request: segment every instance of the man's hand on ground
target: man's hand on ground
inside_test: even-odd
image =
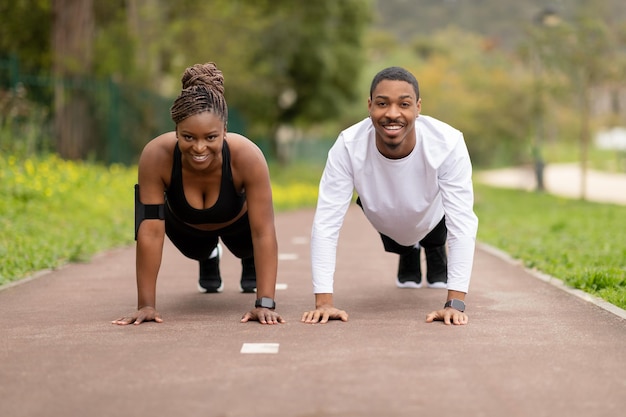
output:
[[[310,324],[314,324],[318,323],[323,324],[328,322],[328,320],[340,320],[345,322],[348,321],[348,314],[344,311],[336,308],[332,306],[319,306],[315,310],[309,311],[304,313],[301,320],[302,322]]]
[[[447,325],[453,324],[456,325],[463,325],[467,324],[469,319],[466,314],[457,310],[449,307],[447,308],[431,312],[427,315],[426,322],[442,321]]]

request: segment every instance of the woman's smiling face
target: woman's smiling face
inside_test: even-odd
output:
[[[219,116],[211,112],[203,112],[191,116],[178,123],[176,131],[179,146],[185,166],[197,170],[202,170],[208,168],[212,162],[220,158],[224,139],[226,132],[225,125]]]

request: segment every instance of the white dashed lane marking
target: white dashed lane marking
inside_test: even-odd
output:
[[[279,350],[279,343],[243,343],[240,353],[245,354],[277,354]]]

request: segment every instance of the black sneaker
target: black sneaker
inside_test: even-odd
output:
[[[218,293],[222,292],[224,287],[220,274],[219,263],[221,257],[222,249],[220,243],[217,246],[217,254],[215,257],[199,261],[200,271],[198,285],[198,290],[203,293]]]
[[[445,244],[444,246],[429,248],[425,248],[425,253],[427,269],[427,279],[429,288],[436,288],[443,289],[447,288],[447,256]]]
[[[419,248],[412,248],[408,253],[400,255],[398,271],[396,282],[397,287],[402,288],[422,288],[420,261],[420,252]]]
[[[254,261],[254,257],[251,257],[242,259],[242,273],[240,283],[240,289],[242,293],[252,293],[256,292],[256,271]]]

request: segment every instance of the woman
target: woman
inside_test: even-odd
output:
[[[156,308],[156,283],[161,261],[165,234],[185,256],[199,261],[199,289],[203,292],[220,292],[223,288],[219,271],[220,239],[233,254],[242,260],[241,288],[243,292],[256,292],[257,298],[254,308],[243,316],[241,322],[255,320],[265,324],[283,323],[281,316],[275,312],[274,296],[277,271],[277,247],[269,172],[263,154],[255,144],[243,136],[227,132],[227,107],[224,96],[224,78],[213,62],[187,68],[182,78],[182,90],[171,109],[171,116],[176,125],[176,130],[159,136],[146,145],[140,157],[138,169],[138,183],[135,187],[136,268],[138,295],[138,310],[132,314],[113,321],[114,325],[139,324],[146,321],[163,322]]]

